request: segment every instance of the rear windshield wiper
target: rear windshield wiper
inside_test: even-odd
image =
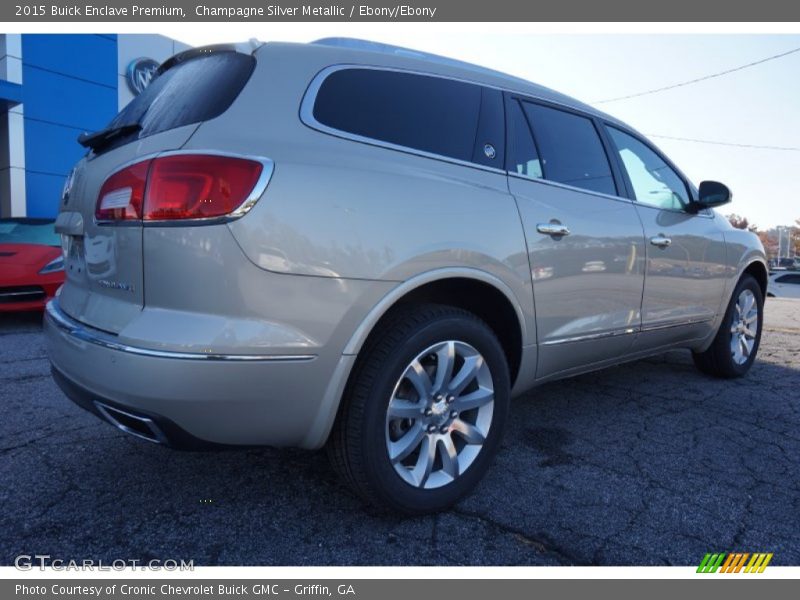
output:
[[[111,127],[92,133],[85,132],[79,135],[77,140],[79,144],[85,147],[97,150],[109,144],[114,140],[139,131],[143,127],[138,123],[129,123]]]

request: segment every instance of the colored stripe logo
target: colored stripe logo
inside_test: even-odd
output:
[[[696,572],[701,573],[715,573],[719,571],[721,573],[763,573],[773,556],[773,553],[706,553]]]

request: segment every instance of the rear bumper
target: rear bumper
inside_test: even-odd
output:
[[[53,365],[50,370],[55,381],[67,397],[79,406],[124,431],[137,437],[150,441],[167,445],[177,449],[192,450],[206,449],[221,446],[193,436],[168,419],[160,415],[142,412],[131,413],[129,407],[124,407],[111,400],[99,396],[71,380]],[[138,425],[130,421],[137,421]]]
[[[175,352],[135,347],[121,343],[116,336],[87,327],[72,319],[61,310],[56,299],[47,304],[44,322],[48,350],[56,381],[74,402],[116,425],[131,425],[120,428],[141,437],[180,448],[196,448],[211,445],[261,445],[315,448],[325,442],[331,417],[328,408],[341,386],[337,383],[348,371],[350,357],[331,355],[224,355]]]

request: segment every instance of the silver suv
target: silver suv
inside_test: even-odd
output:
[[[72,400],[130,434],[176,447],[260,445],[328,448],[333,463],[358,494],[370,502],[413,514],[448,507],[476,485],[496,453],[511,399],[540,383],[678,348],[690,348],[701,371],[721,377],[739,377],[750,369],[759,346],[767,271],[764,252],[755,234],[733,228],[710,208],[729,201],[729,189],[713,181],[696,187],[657,149],[631,127],[582,103],[546,88],[482,68],[417,52],[351,40],[332,39],[304,45],[278,43],[207,47],[178,54],[164,63],[149,86],[102,130],[79,138],[89,150],[65,184],[57,230],[63,235],[67,282],[46,311],[46,330],[55,379]]]

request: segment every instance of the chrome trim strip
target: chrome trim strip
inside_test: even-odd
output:
[[[30,291],[22,291],[12,292],[14,291],[6,292],[0,292],[0,298],[16,296],[35,296],[37,297],[46,295],[45,294],[44,290],[34,290]]]
[[[510,177],[533,183],[541,184],[562,189],[600,197],[607,199],[623,202],[630,204],[635,204],[635,201],[626,197],[607,194],[554,181],[542,178],[529,177],[508,170],[507,174]]]
[[[124,344],[105,337],[99,332],[95,332],[67,316],[58,306],[57,300],[53,299],[46,306],[46,317],[51,324],[67,335],[78,340],[112,350],[148,357],[190,360],[235,362],[286,362],[309,361],[315,359],[317,355],[311,354],[283,355],[276,354],[262,355],[249,354],[245,355],[208,353],[195,353],[148,349]]]
[[[702,319],[695,319],[679,322],[673,322],[657,324],[645,326],[640,329],[641,332],[648,332],[679,327],[713,322],[714,318],[706,318]]]
[[[704,209],[697,212],[691,212],[685,209],[663,208],[648,204],[635,200],[633,202],[635,206],[652,210],[674,213],[678,214],[689,215],[692,217],[699,217],[709,219],[714,219],[714,211],[709,209]]]
[[[589,341],[597,340],[626,335],[635,334],[639,332],[639,328],[627,328],[623,330],[617,330],[593,334],[588,334],[566,338],[545,341],[540,344],[542,346],[550,346],[576,342]]]
[[[666,323],[644,326],[639,326],[622,330],[617,330],[593,334],[589,334],[560,339],[550,340],[540,343],[541,346],[550,346],[568,343],[577,342],[598,340],[612,337],[649,332],[712,322],[714,318],[696,319],[686,321]]]

